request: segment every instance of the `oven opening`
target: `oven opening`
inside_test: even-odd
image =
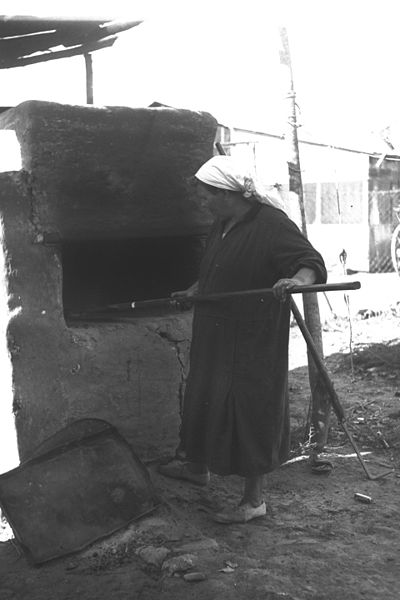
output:
[[[111,321],[119,317],[139,317],[148,315],[148,311],[133,311],[127,307],[114,306],[128,304],[134,301],[169,297],[172,292],[186,289],[197,279],[199,265],[204,243],[203,236],[175,237],[116,240],[65,242],[61,245],[61,255],[63,279],[63,300],[64,314],[67,324],[72,326],[74,322],[89,320]],[[150,311],[152,315],[158,314],[163,315],[177,311],[170,307],[159,307]]]

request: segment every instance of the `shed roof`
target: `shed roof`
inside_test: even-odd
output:
[[[117,21],[110,19],[50,17],[45,18],[30,16],[2,16],[0,18],[0,69],[23,66],[35,63],[89,53],[102,48],[112,46],[118,37],[118,33],[139,25],[143,21]]]

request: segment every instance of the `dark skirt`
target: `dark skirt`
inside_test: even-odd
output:
[[[194,317],[189,376],[186,387],[181,432],[181,443],[188,460],[206,464],[212,472],[222,475],[236,474],[244,477],[257,476],[275,469],[288,458],[290,436],[287,382],[287,357],[289,322],[289,306],[276,304],[276,310],[271,313],[269,318],[253,320],[226,318],[197,311]]]

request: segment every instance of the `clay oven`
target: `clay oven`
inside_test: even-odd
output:
[[[173,290],[184,289],[196,279],[202,240],[211,220],[208,211],[197,203],[190,176],[211,156],[217,123],[209,114],[160,107],[139,109],[82,107],[30,101],[0,115],[0,129],[15,129],[22,151],[22,170],[0,174],[0,205],[10,319],[7,330],[8,348],[12,364],[13,402],[21,458],[25,460],[39,443],[69,422],[83,417],[102,418],[116,426],[142,457],[149,458],[170,452],[176,446],[190,339],[191,313],[162,312],[130,317],[93,317],[93,309],[134,300],[168,296]]]

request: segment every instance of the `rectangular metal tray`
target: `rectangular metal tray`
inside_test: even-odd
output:
[[[87,419],[75,423],[60,432],[40,447],[32,459],[0,476],[0,504],[18,542],[33,563],[39,563],[80,550],[96,540],[111,534],[134,520],[154,509],[157,500],[148,472],[126,441],[112,426],[102,421]]]

